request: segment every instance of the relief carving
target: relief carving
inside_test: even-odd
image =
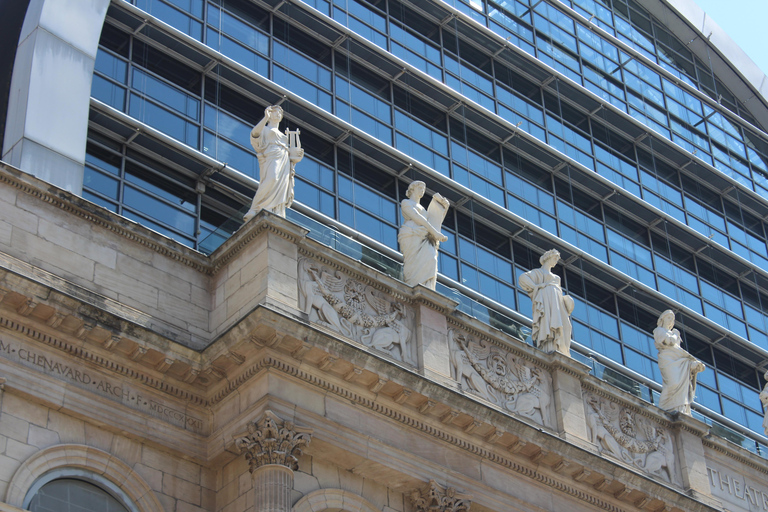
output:
[[[478,395],[482,398],[511,412],[528,417],[545,426],[553,427],[550,411],[551,396],[552,392],[551,377],[548,372],[513,354],[483,340],[475,341],[463,333],[452,329],[449,334],[451,341],[451,355],[452,376],[463,390]]]
[[[415,365],[411,340],[413,331],[408,327],[412,322],[413,316],[408,308],[369,286],[349,277],[338,271],[333,271],[306,257],[299,260],[299,306],[309,317],[310,321],[326,326],[375,350],[383,352],[397,360],[411,365]]]
[[[472,496],[467,494],[460,493],[451,487],[446,488],[438,484],[434,480],[430,480],[426,486],[420,489],[412,490],[410,498],[417,512],[469,512],[470,509]]]
[[[602,454],[611,456],[652,476],[657,476],[670,483],[679,484],[675,461],[675,451],[670,432],[651,420],[635,414],[632,410],[589,393],[585,393],[587,422],[591,440]]]

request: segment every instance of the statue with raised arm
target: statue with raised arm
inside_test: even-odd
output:
[[[658,363],[662,378],[662,391],[659,402],[659,407],[670,412],[679,412],[684,414],[691,415],[691,405],[694,399],[697,378],[697,374],[705,369],[703,363],[692,356],[681,347],[680,331],[674,327],[675,315],[672,310],[666,310],[660,316],[657,322],[657,326],[653,331],[653,335],[658,354]]]
[[[569,296],[563,294],[560,277],[550,270],[559,262],[560,254],[557,250],[553,249],[544,253],[540,258],[541,268],[532,270],[521,275],[518,281],[519,286],[528,294],[532,302],[532,340],[537,347],[546,352],[558,351],[570,357],[570,346],[572,334],[572,328],[570,317],[574,307],[574,300]]]
[[[409,186],[406,193],[407,198],[401,202],[401,211],[404,221],[400,228],[398,235],[398,241],[404,260],[403,266],[404,282],[410,286],[423,285],[434,290],[436,285],[438,251],[440,242],[446,241],[447,237],[441,233],[441,227],[449,206],[449,201],[439,194],[434,195],[428,209],[421,206],[420,201],[425,192],[426,186],[423,181],[414,181]]]
[[[251,130],[250,137],[251,144],[256,152],[259,164],[260,180],[259,187],[254,197],[251,207],[244,217],[246,223],[262,209],[270,211],[282,217],[286,216],[286,209],[291,206],[294,196],[294,183],[295,165],[303,158],[304,153],[299,140],[299,130],[293,131],[286,130],[284,134],[279,131],[279,124],[283,117],[283,109],[279,106],[270,106],[265,109],[264,118]]]

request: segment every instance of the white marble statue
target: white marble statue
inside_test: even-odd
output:
[[[656,347],[658,351],[658,363],[662,378],[662,391],[658,405],[662,409],[672,412],[679,412],[684,414],[691,415],[691,405],[694,399],[696,386],[697,374],[705,369],[703,363],[692,356],[681,347],[680,332],[674,327],[675,315],[673,311],[667,310],[660,315],[653,333]]]
[[[423,208],[420,203],[426,187],[423,181],[414,181],[409,186],[406,193],[407,198],[401,202],[401,211],[404,221],[400,228],[398,235],[399,246],[404,258],[403,270],[405,283],[410,286],[423,285],[434,290],[436,284],[437,266],[439,243],[447,240],[446,236],[441,233],[441,227],[449,206],[449,201],[439,194],[434,195],[428,209]]]
[[[560,277],[550,271],[559,262],[560,254],[557,250],[553,249],[544,253],[540,258],[541,268],[532,270],[521,275],[518,281],[519,286],[527,292],[532,302],[532,339],[537,347],[546,352],[558,351],[570,357],[570,347],[572,332],[570,317],[574,307],[574,302],[572,298],[562,292]]]
[[[764,387],[759,396],[764,409],[765,409],[765,413],[764,420],[762,425],[764,429],[766,436],[768,436],[768,383]],[[768,372],[764,373],[764,378],[768,381]]]
[[[283,116],[283,109],[278,106],[270,106],[265,109],[264,118],[251,130],[250,137],[251,144],[256,152],[258,157],[260,176],[260,183],[250,209],[243,218],[246,223],[262,209],[270,211],[284,218],[286,210],[292,205],[294,194],[294,183],[295,165],[304,157],[304,151],[301,147],[298,130],[292,132],[286,129],[285,133],[281,133],[278,128]]]

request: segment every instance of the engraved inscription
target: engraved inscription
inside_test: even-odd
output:
[[[40,371],[55,378],[60,379],[136,410],[142,411],[167,422],[197,433],[204,433],[204,424],[202,419],[190,415],[185,412],[172,408],[153,398],[144,396],[126,384],[103,376],[93,371],[75,365],[58,357],[41,353],[11,341],[0,339],[0,357],[16,362],[20,364]]]
[[[722,499],[732,505],[751,512],[768,511],[768,488],[756,482],[750,482],[746,476],[738,474],[726,469],[714,467],[708,465],[707,470],[712,494],[717,497]]]

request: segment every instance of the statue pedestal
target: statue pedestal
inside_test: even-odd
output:
[[[704,448],[702,440],[709,432],[708,425],[690,416],[680,413],[670,413],[673,419],[672,427],[677,439],[677,458],[682,474],[684,488],[699,497],[703,495],[707,496],[711,495],[711,491]]]
[[[586,415],[582,391],[581,380],[589,374],[590,367],[558,352],[554,352],[549,355],[552,359],[552,379],[556,425],[560,436],[564,439],[579,444],[589,443],[589,437],[586,427]]]

